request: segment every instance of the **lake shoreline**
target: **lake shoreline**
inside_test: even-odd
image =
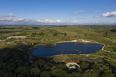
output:
[[[51,47],[53,47],[57,45],[59,43],[65,43],[69,42],[78,43],[88,43],[99,44],[103,45],[101,49],[99,50],[104,50],[105,44],[96,42],[80,42],[68,41],[58,41],[60,42],[55,42],[55,45]],[[33,55],[32,52],[35,48],[38,48],[38,46],[44,46],[45,48],[45,46],[41,44],[38,44],[29,51],[27,52],[31,54],[29,55],[35,58],[46,58],[56,56],[56,55],[44,57],[41,57]],[[58,56],[58,55],[57,54],[57,56]]]

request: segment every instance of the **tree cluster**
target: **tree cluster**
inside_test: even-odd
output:
[[[102,66],[103,64],[104,68],[102,68],[97,64],[91,62],[81,61],[80,64],[80,68],[76,69],[68,69],[65,64],[66,63],[59,64],[61,63],[57,63],[53,61],[51,60],[53,59],[45,60],[47,59],[43,60],[33,60],[33,62],[30,62],[29,57],[27,54],[27,51],[22,51],[16,48],[5,48],[1,50],[0,51],[0,77],[115,77],[116,75],[116,67],[111,65],[108,61],[104,60],[103,61]],[[105,68],[108,67],[108,69]]]
[[[41,31],[39,34],[35,32],[36,33],[33,33],[30,35],[34,37],[36,35],[44,35],[43,31],[42,33]]]

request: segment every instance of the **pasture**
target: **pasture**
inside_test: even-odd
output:
[[[57,42],[64,41],[64,42],[73,40],[80,39],[91,41],[91,43],[99,43],[105,45],[103,50],[101,50],[91,54],[88,54],[88,57],[85,53],[85,55],[74,55],[71,57],[71,55],[60,55],[60,57],[56,55],[57,56],[53,56],[53,60],[57,62],[58,61],[62,61],[69,58],[95,58],[102,57],[100,56],[104,57],[108,59],[112,59],[113,62],[116,54],[116,33],[115,31],[111,31],[112,29],[116,29],[116,26],[0,26],[0,39],[5,41],[1,42],[0,43],[0,49],[2,49],[8,47],[18,47],[26,44],[29,45],[33,45],[33,46],[38,44],[39,45],[43,45],[45,46],[53,44],[53,45]],[[6,38],[10,36],[24,36],[28,37],[24,39],[18,38],[20,39],[8,39]]]

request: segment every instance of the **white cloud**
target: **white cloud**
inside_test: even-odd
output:
[[[94,21],[95,22],[91,21],[92,22],[84,21],[76,21],[78,20],[70,21],[62,21],[58,19],[56,20],[51,20],[47,19],[43,20],[30,20],[22,18],[19,18],[15,16],[11,13],[11,14],[3,16],[0,17],[0,25],[92,25],[99,24],[97,25],[102,24],[100,25],[107,24],[116,24],[116,21],[108,21],[106,22]],[[78,18],[81,19],[85,19],[83,18]],[[96,17],[98,18],[97,15]]]
[[[80,24],[78,23],[82,24],[83,22],[78,21],[74,20],[76,21],[71,21],[71,23],[77,23]],[[70,23],[70,22],[69,21],[69,23]]]
[[[0,20],[5,21],[19,21],[26,20],[24,18],[20,18],[8,17],[3,17],[5,18],[1,18]]]
[[[100,22],[95,22],[98,23]]]
[[[10,13],[9,16],[13,17],[16,16],[12,14],[14,13]]]
[[[55,22],[55,20],[51,20],[45,19],[46,20],[41,21],[43,20],[37,20],[38,22],[49,23],[60,23],[61,21],[60,20],[56,20]]]
[[[73,13],[75,14],[82,13],[86,12],[81,10],[79,11]]]
[[[100,18],[100,16],[92,16],[95,18]]]
[[[14,17],[16,16],[12,14],[14,13],[10,13],[9,15],[0,16],[1,17]]]
[[[108,23],[116,23],[116,21],[111,21]]]
[[[59,20],[56,20],[58,23],[62,21]]]
[[[70,22],[76,23],[78,21],[74,20],[76,21],[72,21]]]
[[[102,12],[100,10],[96,10],[95,12]]]
[[[43,22],[48,23],[54,23],[56,21],[52,20],[45,19],[45,21]]]
[[[112,12],[103,13],[102,16],[105,17],[112,17],[116,16],[116,11]]]

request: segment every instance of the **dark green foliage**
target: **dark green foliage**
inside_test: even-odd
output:
[[[44,33],[42,32],[40,33],[38,34],[40,35],[44,35]]]
[[[80,67],[79,69],[78,67],[77,72],[82,73],[83,71]]]
[[[116,52],[116,48],[114,47],[112,48],[114,52]]]
[[[37,76],[40,75],[40,70],[37,66],[36,68],[31,68],[30,74],[33,76]]]
[[[87,62],[83,61],[82,63],[81,61],[80,67],[83,69],[87,69],[89,65]]]
[[[33,29],[39,29],[39,27],[30,27]]]
[[[35,35],[39,35],[43,36],[44,34],[45,33],[41,32],[39,34],[35,32],[36,33],[33,33],[30,35],[34,37]]]
[[[108,32],[105,32],[105,36],[107,36]]]
[[[49,71],[46,71],[42,72],[40,77],[51,77],[51,73]]]
[[[36,35],[38,35],[38,33],[34,32],[36,33],[32,33],[31,36],[34,37]]]
[[[46,64],[45,64],[43,68],[44,68],[45,71],[49,71],[52,67]]]
[[[29,60],[29,58],[27,54],[27,51],[21,51],[16,48],[5,48],[1,50],[0,51],[0,63],[1,61],[0,66],[0,77],[114,77],[116,76],[115,72],[116,74],[116,66],[115,66],[110,62],[106,61],[108,60],[103,59],[103,61],[104,62],[100,63],[104,65],[104,68],[101,67],[97,64],[88,62],[89,61],[81,61],[79,65],[80,65],[80,68],[76,69],[68,69],[65,64],[66,63],[57,63],[52,60],[52,58],[49,60],[45,59],[41,60],[34,59],[32,63]],[[106,69],[105,69],[106,67],[110,67]],[[102,68],[102,70],[100,69]]]
[[[53,36],[57,36],[57,33],[54,33]]]
[[[60,69],[53,69],[51,72],[52,75],[56,77],[56,76],[59,77],[67,77],[68,75],[67,71]]]
[[[67,36],[67,33],[64,33],[64,36]]]
[[[92,67],[93,71],[97,73],[98,75],[101,71],[101,70],[99,66],[95,64],[93,64]]]
[[[91,69],[88,69],[88,71],[87,69],[83,75],[85,77],[99,77],[99,74],[95,74],[97,73],[95,72]]]
[[[62,69],[67,70],[67,68],[65,64],[59,64],[61,65],[57,65],[56,67]]]
[[[17,74],[17,77],[25,77],[25,75],[23,74]]]
[[[80,73],[74,72],[70,74],[69,73],[69,77],[83,77]]]
[[[2,76],[5,77],[12,77],[12,72],[7,72]]]
[[[113,29],[109,31],[116,32],[116,29]]]
[[[0,33],[10,33],[19,32],[21,31],[0,31]]]
[[[20,74],[19,73],[23,74],[28,75],[29,72],[30,74],[30,69],[26,67],[22,66],[20,68],[19,66],[16,70],[16,73]]]
[[[113,73],[109,70],[105,70],[103,75],[100,77],[115,77]]]
[[[87,36],[87,34],[84,35]]]

